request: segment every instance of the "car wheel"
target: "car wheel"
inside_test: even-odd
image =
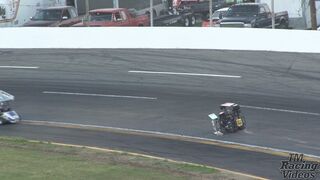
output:
[[[191,26],[194,26],[196,23],[196,17],[192,15],[190,18]]]
[[[186,17],[184,20],[184,25],[185,27],[189,27],[190,26],[190,22],[189,18]]]
[[[278,27],[280,29],[288,29],[288,24],[284,21],[286,20],[281,20],[281,21]]]

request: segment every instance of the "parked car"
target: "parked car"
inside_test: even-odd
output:
[[[36,13],[32,18],[31,16],[30,21],[29,21],[22,26],[29,27],[56,27],[71,26],[82,21],[82,17],[79,17],[77,12],[75,8],[71,6],[60,6],[58,7],[51,7],[42,9],[38,9]]]
[[[149,26],[150,22],[149,17],[148,15],[138,15],[135,13],[125,8],[109,8],[105,9],[98,9],[89,11],[89,16],[85,17],[82,22],[81,22],[72,26],[77,27],[86,27],[84,26],[93,27],[98,27],[119,26]]]
[[[227,7],[219,9],[213,13],[212,18],[212,26],[214,26],[218,21],[224,17],[229,8],[230,7]],[[209,27],[210,25],[210,19],[205,19],[207,20],[203,20],[202,23],[202,27]]]
[[[199,15],[201,15],[203,19],[206,19],[208,17],[209,11],[209,1],[193,0],[174,0],[173,7],[179,11],[184,10],[188,10],[193,13]],[[217,10],[227,6],[227,4],[225,0],[212,0],[212,8],[213,12]]]
[[[272,25],[272,14],[268,5],[263,3],[244,3],[240,4],[232,5],[228,10],[223,19],[219,20],[216,24],[217,27],[237,27],[260,28],[270,28]],[[288,13],[287,11],[282,11],[284,12],[275,13],[275,24],[277,28],[288,28],[289,24],[289,20]]]
[[[159,16],[155,18],[154,19],[154,26],[184,26],[186,27],[193,26],[195,25],[197,20],[195,14],[192,14],[194,13],[188,11],[186,12],[180,12],[178,13],[174,11],[170,10]]]

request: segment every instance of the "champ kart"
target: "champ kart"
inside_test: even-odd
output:
[[[214,114],[215,113],[209,115],[212,121],[212,125],[215,132],[215,134],[231,133],[235,132],[239,130],[242,130],[246,128],[246,123],[245,118],[242,114],[240,110],[240,106],[238,104],[232,103],[225,103],[220,105],[220,109],[221,111],[218,116]]]
[[[0,91],[0,125],[8,123],[14,124],[20,121],[21,119],[19,115],[14,111],[12,110],[10,106],[10,102],[14,101],[14,96],[8,93],[1,90]]]

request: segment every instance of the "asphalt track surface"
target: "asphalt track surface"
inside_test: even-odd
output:
[[[0,134],[8,136],[19,136],[35,140],[56,142],[61,143],[76,144],[104,148],[111,148],[115,150],[122,150],[136,153],[140,153],[159,157],[163,157],[179,161],[190,162],[222,168],[234,171],[271,179],[279,179],[280,175],[280,161],[288,159],[286,157],[276,156],[269,154],[223,147],[199,143],[180,141],[173,141],[169,139],[145,136],[141,135],[134,135],[123,133],[119,133],[103,131],[97,131],[78,129],[61,128],[55,127],[38,126],[22,125],[16,126],[12,125],[0,127]]]
[[[15,108],[25,119],[47,121],[53,121],[108,126],[179,134],[223,140],[295,151],[320,156],[320,150],[320,107],[320,54],[235,51],[194,50],[112,50],[108,49],[92,50],[35,50],[0,50],[0,81],[1,89],[10,92],[16,96]],[[229,101],[248,106],[242,108],[248,123],[247,131],[221,136],[214,136],[209,121],[208,114],[219,111],[218,106],[222,103]],[[194,76],[167,74],[154,74],[132,73],[128,71],[149,71],[242,76],[239,78],[203,76]],[[45,91],[107,95],[116,95],[120,97],[100,96],[78,96],[69,94],[44,94]],[[34,69],[23,69],[5,68],[5,66],[34,66],[40,68]],[[151,99],[142,99],[126,98],[126,96],[151,97]],[[26,129],[22,128],[19,134],[28,133]],[[202,149],[203,153],[212,153],[208,150]]]

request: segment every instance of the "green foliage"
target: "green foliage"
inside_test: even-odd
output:
[[[44,179],[49,180],[80,179],[99,179],[103,180],[108,179],[119,179],[142,180],[146,179],[165,180],[192,179],[198,178],[202,174],[215,173],[216,171],[210,168],[187,164],[183,164],[143,157],[135,156],[129,154],[123,153],[104,152],[92,150],[85,148],[70,147],[60,146],[44,142],[31,142],[25,139],[17,138],[0,137],[0,180],[14,180],[18,179],[31,180]],[[195,171],[199,174],[193,174]]]

